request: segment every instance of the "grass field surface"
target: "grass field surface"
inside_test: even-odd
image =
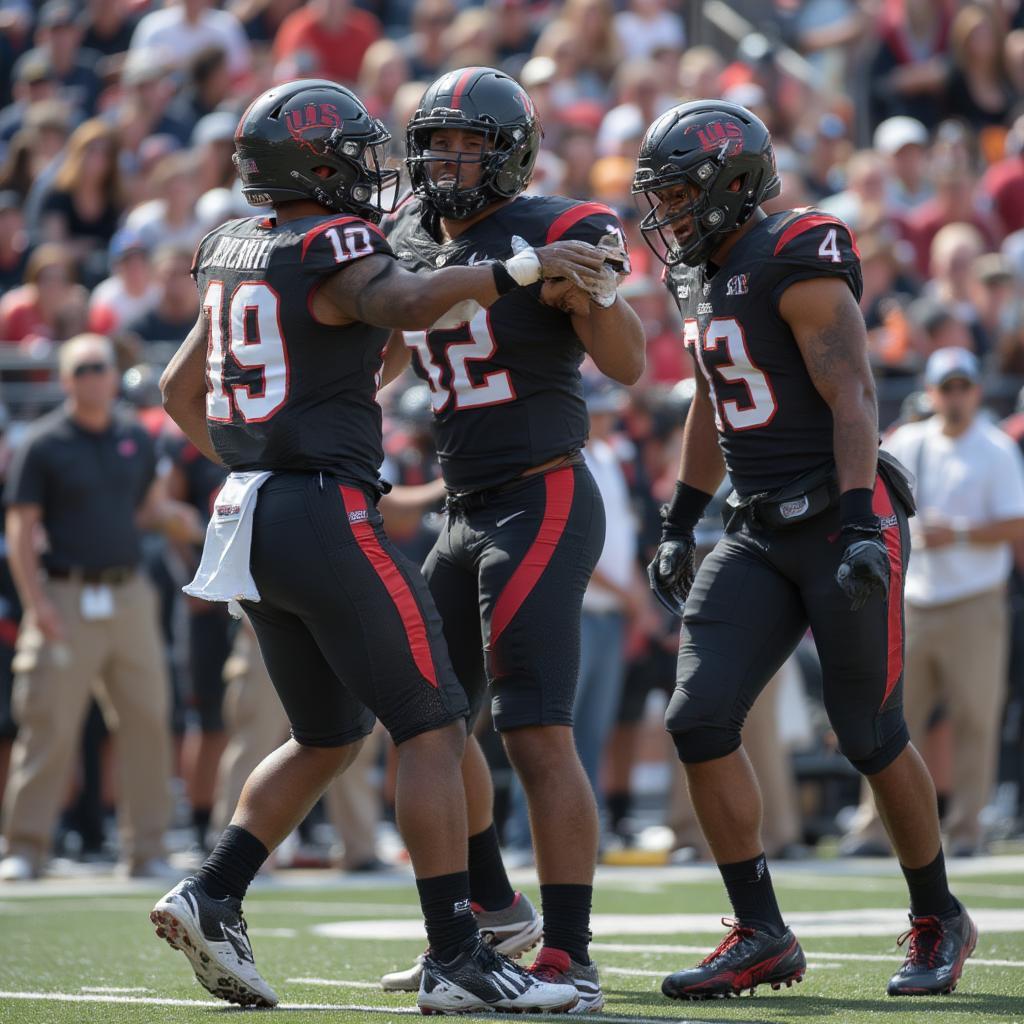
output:
[[[411,877],[401,873],[348,880],[324,873],[286,874],[253,887],[245,905],[258,967],[282,999],[282,1008],[245,1012],[216,1001],[195,983],[186,959],[154,936],[147,912],[163,888],[98,879],[58,880],[0,887],[0,1022],[24,1024],[132,1024],[152,1021],[209,1022],[245,1013],[288,1024],[402,1021],[419,1015],[412,995],[383,994],[377,981],[383,972],[408,965],[424,944]],[[718,919],[729,910],[713,868],[601,868],[596,889],[593,954],[601,968],[607,1007],[589,1021],[729,1021],[774,1024],[917,1022],[924,1024],[1024,1024],[1024,857],[1001,857],[953,864],[954,888],[974,914],[981,932],[977,949],[955,994],[929,999],[890,999],[884,994],[887,978],[903,958],[894,941],[906,925],[904,890],[893,862],[824,862],[777,866],[773,872],[783,909],[807,953],[809,968],[803,984],[776,992],[763,985],[752,998],[677,1004],[659,993],[663,974],[698,961],[725,933]],[[514,882],[536,900],[537,891],[532,873],[519,872]]]

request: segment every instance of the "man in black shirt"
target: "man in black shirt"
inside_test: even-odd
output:
[[[41,873],[84,716],[96,681],[98,697],[118,735],[123,860],[130,875],[163,874],[163,835],[169,812],[168,686],[158,631],[154,592],[139,568],[141,531],[160,527],[182,541],[199,534],[197,517],[187,506],[167,500],[157,476],[154,446],[143,428],[114,407],[118,384],[110,341],[97,335],[81,335],[66,343],[60,354],[61,378],[68,396],[65,404],[36,423],[14,456],[5,493],[10,566],[26,612],[17,642],[13,710],[20,731],[12,753],[11,775],[3,806],[3,827],[8,854],[0,865],[0,879],[19,880]],[[44,531],[48,545],[40,557],[38,539]]]
[[[198,296],[190,273],[191,253],[180,247],[168,245],[159,248],[154,257],[154,269],[157,282],[161,289],[161,296],[157,306],[140,317],[126,324],[126,330],[133,332],[144,342],[178,342],[186,336],[194,324],[198,307]]]

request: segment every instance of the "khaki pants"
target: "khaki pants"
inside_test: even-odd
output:
[[[171,749],[168,718],[170,697],[154,589],[141,574],[111,588],[115,608],[110,619],[84,620],[80,611],[83,583],[72,580],[47,582],[47,595],[61,614],[67,634],[66,651],[49,644],[31,621],[25,620],[18,637],[12,710],[20,729],[12,751],[10,776],[3,806],[3,830],[9,854],[27,857],[38,871],[49,856],[52,834],[78,750],[82,723],[91,696],[95,695],[116,741],[119,797],[118,818],[122,860],[132,867],[165,855],[164,838],[170,811]]]
[[[977,847],[982,837],[979,815],[991,796],[997,763],[1001,714],[1007,682],[1009,642],[1009,607],[1004,587],[933,609],[906,605],[906,651],[904,685],[904,711],[912,743],[921,748],[930,716],[940,703],[946,707],[953,736],[953,774],[951,800],[944,828],[952,847]],[[865,783],[851,834],[864,839],[888,841],[873,802],[870,787]]]
[[[799,842],[801,838],[799,810],[795,782],[788,752],[779,741],[777,711],[781,677],[784,672],[796,670],[794,662],[787,662],[768,684],[752,707],[742,730],[742,744],[749,757],[761,790],[763,806],[762,843],[768,857],[772,857],[788,845]],[[667,825],[675,832],[677,846],[694,846],[703,858],[710,857],[710,851],[697,819],[688,793],[685,772],[672,747],[671,763],[675,768],[670,796]]]
[[[260,762],[288,738],[288,722],[247,621],[243,619],[244,627],[238,631],[234,649],[225,666],[226,689],[223,710],[228,742],[220,763],[213,820],[216,828],[222,829],[230,822],[246,779]],[[341,865],[346,869],[374,860],[376,831],[380,813],[380,793],[371,776],[379,749],[380,727],[366,739],[357,758],[347,771],[329,787],[324,796],[327,814],[345,847]]]

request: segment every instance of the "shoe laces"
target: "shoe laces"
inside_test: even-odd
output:
[[[707,965],[739,943],[743,939],[752,935],[755,929],[741,925],[739,921],[722,917],[721,922],[730,929],[728,933],[716,949],[702,960],[699,966]]]
[[[911,965],[933,969],[938,964],[938,952],[943,936],[943,927],[940,918],[933,916],[911,918],[911,928],[898,937],[897,943],[900,947],[909,939],[909,945],[906,962]]]

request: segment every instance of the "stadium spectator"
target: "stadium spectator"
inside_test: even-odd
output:
[[[1006,140],[1006,157],[990,166],[982,178],[979,191],[991,207],[999,227],[1005,235],[1024,228],[1024,114],[1016,120]]]
[[[156,163],[147,177],[147,190],[152,198],[132,210],[125,219],[125,228],[136,234],[150,250],[161,244],[173,244],[195,249],[203,234],[197,218],[195,207],[200,192],[196,177],[196,162],[194,153],[184,151],[169,154]]]
[[[445,31],[455,17],[455,7],[451,0],[416,0],[412,13],[411,32],[400,41],[409,61],[411,76],[416,79],[428,82],[439,74],[448,56],[445,41]]]
[[[23,126],[27,112],[36,104],[44,100],[55,99],[58,94],[58,84],[52,64],[46,55],[36,50],[23,54],[14,64],[11,74],[13,101],[0,112],[0,143],[8,143]]]
[[[301,53],[312,56],[315,62],[310,77],[329,78],[350,86],[357,81],[363,58],[370,45],[381,36],[381,26],[375,15],[354,5],[350,0],[311,0],[285,18],[275,39],[274,55],[279,60]]]
[[[520,66],[532,51],[537,39],[537,32],[532,20],[529,0],[487,0],[487,7],[494,21],[494,42],[498,63],[514,74],[519,71]]]
[[[918,207],[933,196],[935,190],[929,179],[927,166],[929,137],[926,127],[916,119],[904,116],[894,116],[881,123],[874,132],[873,148],[886,158],[889,172],[886,188],[886,201],[889,208],[903,214]]]
[[[579,44],[579,60],[581,69],[594,75],[598,81],[606,84],[611,80],[622,61],[623,54],[613,20],[613,6],[610,0],[566,0],[561,10],[561,18],[572,31]]]
[[[393,135],[402,134],[405,126],[392,121],[390,116],[396,94],[401,85],[409,80],[409,67],[407,59],[398,42],[388,39],[380,39],[372,44],[365,53],[359,76],[358,93],[372,114],[386,122]]]
[[[28,247],[23,215],[19,195],[13,190],[0,190],[0,298],[9,290],[19,285],[23,278],[28,263]]]
[[[953,777],[951,798],[944,823],[952,855],[972,855],[982,850],[983,830],[979,815],[991,796],[999,744],[999,724],[1007,677],[1008,635],[1007,583],[1012,567],[1011,543],[1024,539],[1024,463],[1015,443],[979,413],[982,397],[980,366],[969,351],[945,348],[931,354],[923,377],[935,416],[901,428],[886,440],[886,447],[913,473],[918,515],[912,522],[913,547],[906,579],[904,705],[911,741],[921,745],[932,713],[941,703],[950,719],[953,737]],[[888,852],[883,830],[875,809],[866,797],[844,848],[847,853]]]
[[[932,241],[929,261],[930,279],[925,286],[923,294],[935,300],[955,316],[970,329],[972,340],[971,346],[980,356],[988,352],[992,340],[987,336],[981,323],[975,303],[977,282],[974,273],[975,262],[984,250],[985,244],[979,231],[968,223],[949,223],[940,229]]]
[[[158,248],[153,257],[153,269],[158,298],[154,306],[137,318],[124,318],[123,325],[125,330],[136,335],[144,342],[173,342],[179,345],[194,324],[198,313],[199,299],[190,271],[193,253],[191,249],[169,244]]]
[[[163,50],[176,67],[183,67],[195,53],[211,45],[221,46],[227,54],[232,77],[238,81],[249,71],[251,58],[249,44],[244,31],[236,16],[228,11],[216,9],[208,0],[169,0],[165,7],[151,11],[141,19],[132,37],[131,49],[154,48]]]
[[[83,33],[81,29],[78,8],[68,0],[48,0],[40,10],[35,39],[38,53],[44,56],[51,68],[64,98],[88,116],[94,112],[101,84],[96,70],[99,54],[84,48],[82,44]]]
[[[232,158],[234,153],[233,136],[237,120],[234,115],[225,111],[217,111],[207,115],[195,125],[191,138],[193,169],[196,194],[204,193],[214,188],[234,188],[238,183]]]
[[[153,278],[149,244],[140,232],[127,227],[117,232],[111,242],[110,249],[111,276],[96,286],[91,293],[88,327],[93,332],[112,335],[118,333],[125,324],[142,316],[154,308],[160,298],[160,290]]]
[[[303,0],[236,0],[229,7],[240,21],[250,41],[260,47],[269,46],[276,36],[285,18],[294,10],[302,4]]]
[[[676,12],[668,10],[666,0],[629,0],[627,7],[614,16],[614,27],[623,56],[627,61],[637,58],[650,58],[658,51],[668,50],[678,56],[685,46],[685,30],[681,20]]]
[[[182,538],[196,535],[197,525],[188,510],[164,497],[151,441],[139,425],[116,411],[118,381],[111,342],[98,335],[79,335],[64,345],[60,354],[61,379],[68,402],[36,423],[16,452],[5,493],[11,567],[26,614],[18,639],[14,705],[19,731],[12,753],[10,779],[2,807],[6,856],[0,864],[0,879],[23,880],[41,874],[86,709],[94,687],[118,736],[121,850],[125,870],[132,876],[165,876],[164,836],[169,810],[168,684],[160,650],[153,590],[138,572],[140,529],[163,527]],[[40,557],[40,531],[45,531],[48,547]]]
[[[805,149],[802,162],[804,185],[810,199],[816,202],[827,196],[834,194],[841,188],[841,168],[849,154],[850,146],[846,124],[838,114],[828,112],[819,118],[812,136],[804,144]]]
[[[927,125],[937,124],[943,112],[949,68],[947,50],[953,7],[951,0],[883,0],[875,31],[879,42],[868,72],[874,124],[899,113],[913,117]]]
[[[595,380],[586,379],[584,385],[590,422],[590,437],[584,451],[585,460],[599,488],[606,513],[606,533],[603,549],[583,599],[579,680],[574,706],[574,734],[581,761],[599,805],[603,803],[599,776],[603,751],[614,724],[621,697],[624,680],[627,624],[631,621],[652,632],[656,621],[645,580],[640,579],[637,562],[637,527],[632,510],[628,487],[614,435],[617,420],[628,400],[625,389],[602,378]]]
[[[996,233],[991,218],[979,206],[975,198],[973,177],[967,165],[958,159],[932,161],[932,177],[937,190],[935,196],[910,212],[905,219],[907,234],[915,247],[918,272],[925,276],[929,273],[933,241],[940,230],[947,225],[960,222],[973,226],[980,234],[984,252],[997,247]]]
[[[871,150],[863,150],[852,155],[846,163],[847,184],[844,190],[822,199],[818,205],[825,211],[838,217],[858,232],[875,225],[883,220],[887,210],[886,177],[877,153]]]
[[[129,50],[133,33],[138,22],[138,16],[132,12],[128,0],[86,0],[80,23],[83,32],[81,43],[83,49],[91,50],[107,57],[124,54]]]
[[[1002,41],[999,36],[998,17],[992,9],[969,3],[958,11],[950,29],[950,49],[953,67],[948,86],[948,114],[965,122],[977,132],[1005,124],[1013,99],[1011,87],[1004,70],[1002,56]],[[1000,137],[1006,129],[1000,127]],[[983,136],[979,139],[984,146],[985,141]]]
[[[448,53],[448,65],[456,67],[477,66],[493,67],[497,62],[491,16],[485,9],[477,7],[468,7],[458,13],[445,34],[445,43]]]
[[[202,118],[216,110],[232,99],[233,93],[230,70],[225,50],[218,46],[208,46],[196,52],[189,62],[184,86],[171,105],[169,113],[177,121],[191,128]]]
[[[63,244],[75,259],[84,262],[90,257],[103,258],[109,243],[116,230],[122,209],[120,175],[118,165],[117,136],[111,127],[99,119],[92,119],[83,123],[72,133],[65,152],[58,165],[51,185],[40,194],[38,218],[32,229],[38,240]]]
[[[54,244],[36,246],[29,257],[25,273],[25,284],[7,292],[0,301],[0,341],[7,342],[31,341],[39,338],[59,342],[85,328],[88,294],[84,288],[75,284],[71,265],[62,247]]]

